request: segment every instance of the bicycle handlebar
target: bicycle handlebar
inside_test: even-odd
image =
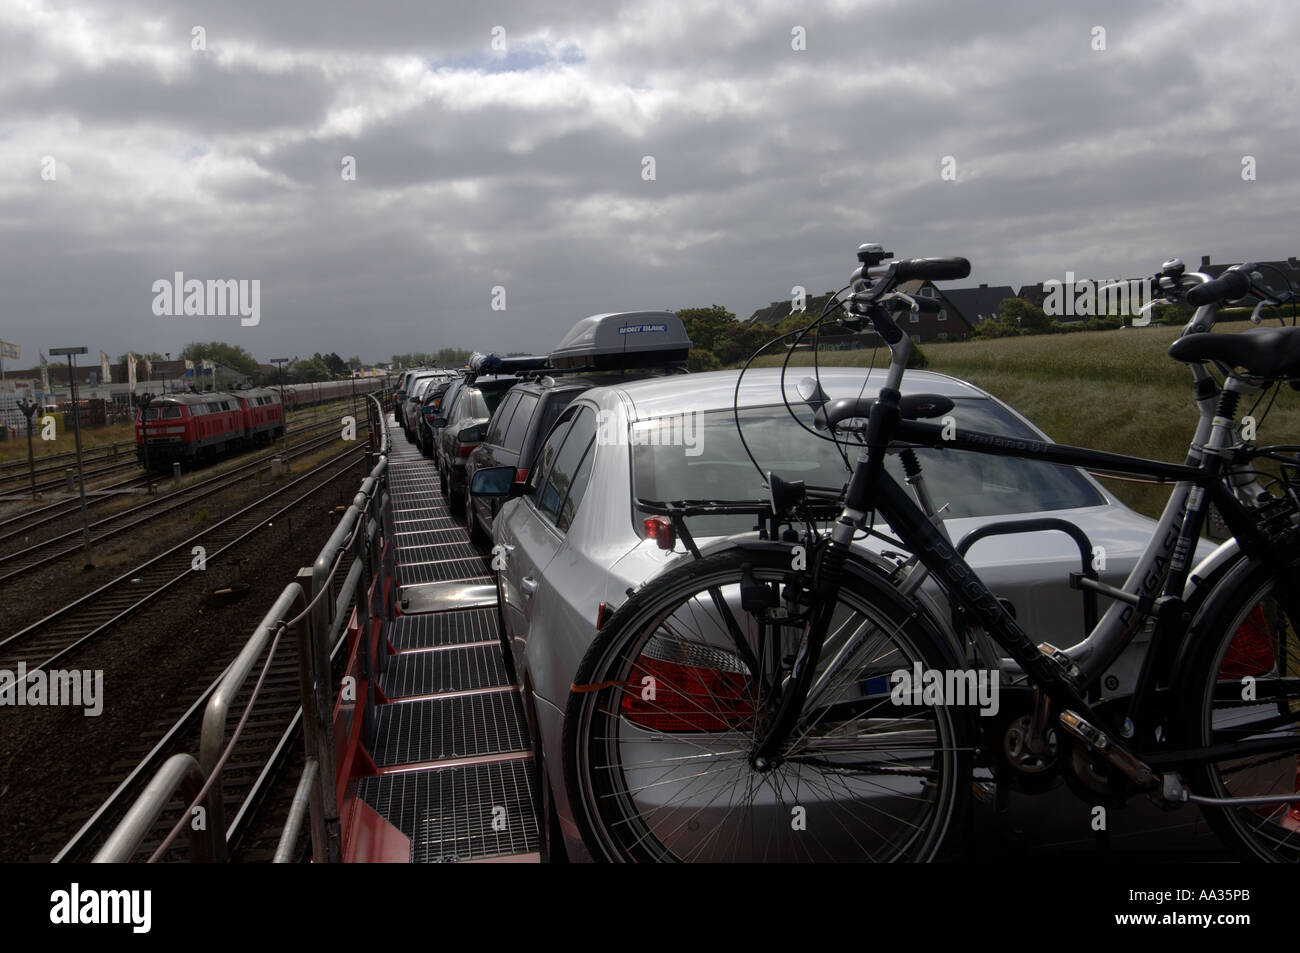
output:
[[[1188,290],[1185,296],[1186,301],[1193,306],[1201,306],[1242,297],[1250,291],[1251,285],[1247,272],[1243,270],[1228,270],[1220,277]]]
[[[958,257],[948,258],[928,258],[901,260],[896,263],[895,275],[898,281],[921,280],[940,281],[966,278],[970,274],[971,266],[967,259]]]

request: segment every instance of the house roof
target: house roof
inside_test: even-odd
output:
[[[942,294],[952,305],[954,309],[969,323],[973,325],[984,319],[997,318],[1001,303],[1005,300],[1017,296],[1010,286],[990,286],[983,284],[977,287],[942,289]]]
[[[792,301],[788,300],[772,302],[769,306],[756,310],[750,317],[747,323],[770,327],[774,327],[778,325],[793,313]],[[821,295],[808,297],[805,302],[805,312],[811,317],[819,316],[830,300],[835,296],[835,292],[829,291]]]
[[[970,325],[974,324],[948,297],[948,290],[939,287],[928,280],[920,279],[907,281],[897,284],[897,290],[914,297],[921,297],[921,291],[925,288],[932,289],[934,298],[946,309],[951,311],[955,317]]]

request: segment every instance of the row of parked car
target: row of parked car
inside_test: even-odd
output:
[[[818,486],[843,486],[849,472],[841,449],[813,431],[813,411],[796,390],[802,374],[763,369],[685,374],[684,363],[690,343],[681,321],[669,311],[596,315],[579,322],[554,351],[542,358],[475,358],[468,373],[437,370],[409,371],[398,384],[397,416],[408,436],[437,461],[443,493],[477,540],[489,540],[507,559],[496,577],[503,651],[519,682],[535,745],[547,851],[586,857],[566,789],[563,746],[565,705],[580,662],[606,620],[632,590],[687,556],[637,500],[767,499],[768,491],[760,469]],[[954,541],[985,524],[1016,516],[1050,515],[1074,521],[1107,554],[1102,579],[1119,585],[1134,565],[1156,524],[1126,508],[1088,474],[1072,468],[1012,458],[922,449],[917,452]],[[991,537],[972,548],[968,559],[1031,632],[1059,632],[1062,645],[1082,636],[1081,595],[1068,588],[1068,573],[1080,567],[1076,544],[1059,532]],[[970,383],[932,372],[909,371],[903,391],[951,397],[959,426],[1031,439],[1048,438],[1012,408]],[[830,397],[872,396],[882,375],[863,368],[822,368],[820,388]],[[753,530],[753,517],[697,517],[691,533],[703,548],[712,539]],[[1115,665],[1107,685],[1118,695],[1132,690],[1143,645],[1139,639]],[[925,596],[942,606],[942,593],[928,584]],[[858,544],[879,552],[886,545],[870,537]]]

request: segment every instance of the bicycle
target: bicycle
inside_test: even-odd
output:
[[[604,860],[843,859],[929,861],[949,856],[967,823],[975,769],[1031,791],[1046,776],[1063,775],[1078,795],[1107,803],[1145,794],[1169,809],[1196,802],[1222,840],[1253,859],[1300,861],[1300,661],[1295,624],[1300,618],[1300,446],[1256,446],[1241,439],[1234,418],[1241,396],[1300,377],[1300,328],[1209,335],[1222,302],[1253,294],[1262,308],[1294,298],[1266,287],[1252,264],[1212,280],[1171,259],[1154,278],[1164,298],[1197,306],[1170,354],[1191,367],[1200,419],[1184,464],[1176,464],[936,424],[953,406],[943,396],[899,394],[910,345],[893,315],[932,306],[896,288],[907,279],[952,280],[970,274],[965,259],[893,259],[877,245],[863,245],[850,286],[850,319],[869,322],[891,350],[891,364],[877,397],[829,399],[811,379],[800,390],[826,434],[855,439],[861,448],[845,488],[808,487],[768,472],[769,501],[636,501],[641,510],[667,516],[691,557],[647,582],[612,614],[581,662],[565,714],[565,771],[573,813],[592,855]],[[1031,459],[1174,484],[1151,542],[1121,588],[1100,582],[1079,539],[1084,568],[1070,576],[1071,587],[1114,601],[1081,642],[1064,648],[1031,638],[962,557],[973,538],[953,545],[925,483],[915,448],[946,448]],[[1105,698],[1097,682],[1119,655],[1144,629],[1151,636],[1133,692]],[[697,547],[686,522],[692,515],[753,514],[758,532]],[[1235,537],[1195,568],[1190,561],[1212,502]],[[1000,684],[1003,718],[981,718],[968,703],[982,675]],[[928,577],[943,589],[953,618],[942,621],[916,594]],[[992,532],[1079,530],[1058,520],[1028,520]],[[887,539],[903,551],[877,555],[852,545],[863,532]],[[898,453],[913,497],[883,468],[885,454]],[[1254,461],[1280,463],[1280,479],[1257,472]],[[878,516],[893,535],[875,530]]]

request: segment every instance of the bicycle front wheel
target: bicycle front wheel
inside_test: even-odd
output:
[[[970,751],[968,713],[942,704],[925,704],[896,690],[896,672],[952,671],[957,664],[944,645],[879,575],[864,566],[847,573],[805,707],[779,756],[758,768],[751,762],[803,634],[810,578],[785,551],[733,549],[676,567],[635,594],[609,621],[580,666],[565,718],[566,778],[573,812],[589,848],[597,859],[647,861],[926,861],[935,859],[963,821],[969,794]]]
[[[1176,700],[1185,714],[1179,747],[1211,749],[1187,774],[1193,792],[1217,798],[1264,798],[1300,792],[1300,651],[1295,624],[1278,600],[1275,576],[1266,565],[1244,565],[1220,584],[1229,597],[1209,600],[1193,630],[1194,645],[1179,683],[1191,693]],[[1201,807],[1208,822],[1222,840],[1249,860],[1300,862],[1300,802]]]

